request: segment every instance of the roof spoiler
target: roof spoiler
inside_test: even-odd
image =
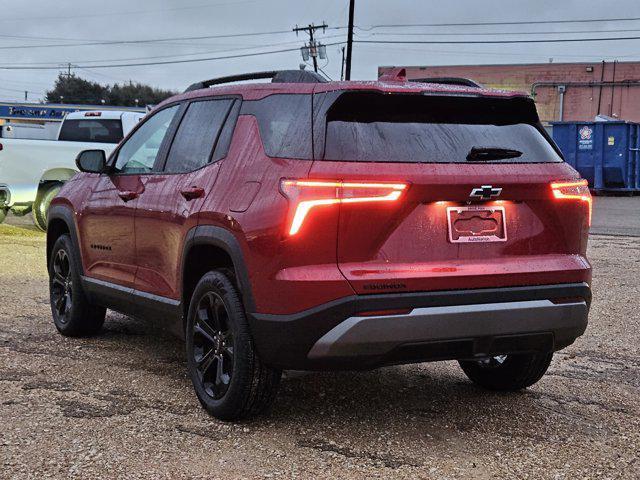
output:
[[[263,79],[271,79],[271,83],[324,83],[328,81],[317,73],[304,70],[277,70],[275,71],[269,71],[257,72],[228,76],[216,78],[195,83],[189,86],[185,91],[186,92],[202,89],[217,85],[243,81]]]

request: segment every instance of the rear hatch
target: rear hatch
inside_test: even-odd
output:
[[[528,97],[490,98],[479,96],[444,96],[367,92],[336,92],[316,95],[314,133],[316,159],[309,174],[309,180],[326,181],[339,203],[337,258],[339,269],[358,294],[475,288],[588,281],[590,273],[585,256],[590,207],[587,187],[579,183],[577,174],[563,159],[540,125],[534,104]],[[304,222],[314,219],[311,210]]]

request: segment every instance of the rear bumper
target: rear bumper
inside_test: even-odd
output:
[[[253,314],[249,316],[258,352],[266,363],[286,369],[319,370],[367,369],[389,364],[451,359],[465,359],[496,354],[558,350],[574,342],[586,329],[591,296],[590,287],[585,283],[555,285],[358,296],[349,297],[295,315],[273,315]],[[411,308],[411,313],[379,316],[359,316],[358,312]]]

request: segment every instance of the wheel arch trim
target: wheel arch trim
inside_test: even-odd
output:
[[[74,248],[80,260],[80,274],[84,276],[84,268],[76,222],[75,215],[69,206],[58,204],[50,206],[47,218],[48,225],[55,221],[63,221],[66,225]],[[47,267],[49,266],[51,250],[53,247],[53,242],[51,229],[47,228],[47,246],[46,255]]]
[[[194,247],[207,245],[219,248],[229,255],[233,263],[234,271],[237,280],[239,284],[240,294],[246,311],[251,312],[255,311],[255,304],[247,267],[242,249],[238,240],[235,235],[228,230],[222,227],[211,225],[199,225],[191,229],[186,235],[182,258],[181,269],[181,284],[184,285],[185,272],[186,266],[186,260],[190,250]],[[183,298],[185,305],[189,304],[189,299]],[[184,290],[180,293],[184,297]]]

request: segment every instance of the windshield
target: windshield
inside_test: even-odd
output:
[[[374,93],[350,93],[341,96],[328,111],[324,159],[329,160],[339,160],[373,162],[450,163],[486,160],[483,162],[521,163],[560,162],[561,158],[551,144],[538,129],[536,111],[528,102],[488,98],[436,97],[417,95],[385,95]],[[469,155],[471,151],[483,154]]]

